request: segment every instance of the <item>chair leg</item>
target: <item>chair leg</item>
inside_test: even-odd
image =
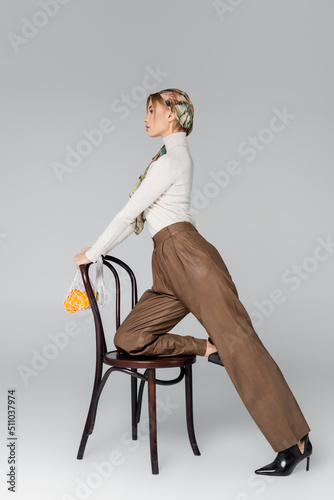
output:
[[[138,429],[137,418],[137,379],[135,376],[131,376],[131,401],[132,423],[132,438],[133,440],[137,440],[138,435],[137,430]],[[132,369],[133,372],[137,372],[137,369]]]
[[[157,432],[156,409],[156,390],[155,373],[155,369],[148,369],[148,394],[149,416],[150,447],[151,461],[152,474],[159,474],[158,458],[157,447]]]
[[[142,403],[144,387],[145,385],[145,381],[147,382],[147,375],[148,369],[146,369],[143,375],[146,377],[146,380],[142,380],[141,381],[139,388],[137,400],[137,404],[136,423],[138,424],[140,420]]]
[[[186,409],[187,429],[190,442],[193,452],[197,456],[201,455],[197,444],[194,430],[193,413],[193,399],[192,376],[192,367],[193,366],[189,365],[185,367],[185,385],[186,405]]]
[[[77,459],[82,459],[83,457],[88,438],[92,433],[94,428],[98,404],[100,396],[107,380],[112,372],[116,370],[116,368],[109,368],[102,378],[98,384],[98,378],[95,381],[88,413],[78,452]]]
[[[85,449],[89,435],[92,434],[94,426],[94,422],[96,415],[97,401],[98,397],[97,390],[96,388],[93,392],[89,409],[86,421],[78,451],[77,459],[82,459],[84,454]]]

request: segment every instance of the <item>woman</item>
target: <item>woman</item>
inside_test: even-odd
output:
[[[164,356],[186,354],[205,356],[212,362],[224,366],[241,398],[252,417],[277,454],[273,462],[255,471],[259,475],[288,476],[300,461],[307,458],[307,471],[312,450],[308,434],[310,429],[290,389],[277,365],[263,345],[253,327],[250,317],[239,299],[237,290],[229,272],[217,249],[201,236],[197,230],[197,225],[190,215],[189,208],[194,165],[186,138],[192,130],[194,109],[188,95],[178,89],[166,89],[148,96],[146,106],[147,115],[144,119],[149,137],[162,137],[164,144],[140,177],[131,192],[129,201],[115,217],[93,246],[82,250],[75,258],[76,266],[97,261],[99,256],[105,255],[133,232],[140,234],[147,219],[154,246],[152,258],[153,287],[145,292],[118,329],[114,341],[117,348],[132,355]],[[166,333],[191,311],[210,335],[208,340]]]

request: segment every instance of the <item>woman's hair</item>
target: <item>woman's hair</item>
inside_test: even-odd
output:
[[[187,94],[177,89],[166,89],[159,92],[150,94],[147,99],[146,106],[146,110],[147,112],[150,99],[151,99],[154,111],[157,102],[171,110],[175,118],[175,125],[176,131],[185,131],[187,136],[191,133],[193,126],[193,117],[194,111],[193,106]]]

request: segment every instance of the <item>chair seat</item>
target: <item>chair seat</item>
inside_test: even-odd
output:
[[[194,364],[196,361],[196,355],[189,355],[169,356],[163,357],[141,356],[135,356],[127,354],[117,350],[108,352],[104,355],[103,362],[111,366],[126,368],[130,368],[145,369],[150,368],[154,369],[163,368],[182,367]]]

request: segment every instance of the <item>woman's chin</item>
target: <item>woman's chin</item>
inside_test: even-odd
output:
[[[151,137],[155,137],[158,135],[156,134],[149,129],[147,131],[148,136]]]

